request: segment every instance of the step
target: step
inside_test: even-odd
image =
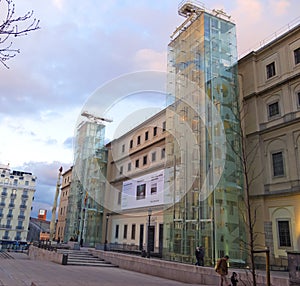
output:
[[[99,258],[92,255],[89,251],[79,250],[71,250],[61,249],[56,252],[66,254],[68,255],[67,265],[80,266],[89,266],[108,267],[118,267],[118,266],[111,264],[111,263]]]

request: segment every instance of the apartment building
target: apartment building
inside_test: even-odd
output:
[[[287,251],[300,251],[300,223],[299,219],[300,213],[300,106],[300,25],[297,25],[274,39],[264,46],[244,56],[238,63],[241,99],[244,104],[242,111],[244,119],[244,131],[246,138],[247,153],[250,157],[248,164],[251,184],[250,188],[252,204],[251,208],[253,215],[256,211],[255,232],[257,236],[256,243],[257,248],[269,247],[271,255],[271,264],[286,267]]]
[[[126,245],[130,245],[133,250],[146,250],[162,254],[163,231],[164,189],[165,145],[166,131],[166,110],[164,109],[128,132],[120,137],[110,142],[107,146],[108,150],[107,173],[107,187],[105,195],[105,205],[108,213],[107,218],[108,227],[106,237],[111,244]]]
[[[70,167],[69,169],[62,174],[62,180],[60,193],[60,197],[58,211],[58,216],[56,225],[56,229],[55,240],[57,241],[61,241],[61,242],[65,241],[64,233],[66,224],[67,214],[68,200],[70,193],[71,189],[72,175],[72,168],[74,167]]]
[[[0,239],[2,242],[9,241],[26,241],[27,238],[30,215],[36,187],[36,177],[32,173],[14,170],[11,170],[8,165],[0,165],[0,191],[1,195],[0,210]]]

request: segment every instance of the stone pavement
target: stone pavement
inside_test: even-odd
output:
[[[115,268],[62,265],[47,261],[30,260],[26,254],[22,253],[10,253],[15,259],[0,259],[0,286],[64,286],[68,285],[77,286],[109,286],[128,285],[133,286],[137,285],[150,286],[158,285],[163,286],[181,286],[185,285],[196,286],[202,286],[198,284],[187,284],[175,281],[139,273],[125,270],[119,268]]]

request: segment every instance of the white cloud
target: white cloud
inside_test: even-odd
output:
[[[236,7],[233,12],[235,19],[240,19],[239,23],[241,24],[245,22],[247,23],[252,22],[254,22],[262,19],[263,13],[263,6],[260,0],[236,0],[237,4]]]
[[[269,6],[272,10],[275,15],[280,16],[286,13],[287,13],[287,11],[290,6],[290,1],[286,0],[269,0]]]
[[[167,53],[165,52],[159,52],[149,49],[141,49],[136,52],[136,53],[134,57],[135,66],[138,70],[140,69],[147,70],[151,70],[166,71],[167,63]]]
[[[57,9],[61,11],[63,8],[63,4],[64,0],[53,0],[53,4]]]

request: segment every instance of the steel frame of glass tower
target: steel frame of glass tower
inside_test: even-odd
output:
[[[245,239],[245,227],[242,218],[242,208],[243,196],[241,164],[237,152],[240,146],[237,71],[237,57],[235,25],[226,18],[223,11],[209,13],[197,5],[193,5],[190,1],[184,1],[179,10],[179,14],[185,16],[186,20],[174,33],[168,48],[168,89],[167,128],[169,135],[166,141],[167,162],[166,166],[165,199],[168,203],[164,213],[164,241],[163,258],[183,262],[193,262],[195,247],[201,245],[205,247],[205,265],[214,265],[218,258],[227,254],[232,262],[244,264],[246,260],[244,247]]]
[[[67,213],[67,218],[65,236],[69,241],[71,237],[78,242],[83,241],[84,245],[93,246],[103,241],[103,215],[105,180],[107,157],[107,151],[104,145],[105,125],[94,122],[82,121],[79,125],[77,129],[76,139],[74,151],[74,164],[72,174],[72,180]]]

